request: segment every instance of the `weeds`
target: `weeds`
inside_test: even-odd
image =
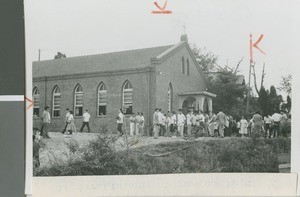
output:
[[[135,144],[140,142],[137,139],[126,136],[119,138],[115,135],[101,135],[99,134],[96,139],[90,142],[86,147],[80,148],[77,142],[71,141],[67,145],[69,152],[68,158],[64,163],[58,158],[52,158],[53,165],[48,168],[45,167],[35,172],[35,176],[59,176],[82,175],[115,175],[146,174],[186,173],[213,172],[278,172],[278,152],[290,152],[290,139],[286,138],[278,139],[243,139],[239,138],[215,139],[204,141],[196,141],[190,140],[179,142],[173,142],[144,146],[137,148],[131,148]]]

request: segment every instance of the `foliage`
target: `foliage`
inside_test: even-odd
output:
[[[266,88],[262,87],[261,88],[259,92],[259,96],[258,100],[259,106],[261,110],[262,115],[264,116],[268,114],[269,114],[270,108],[269,96],[269,92],[264,89]]]
[[[289,113],[291,112],[291,101],[292,103],[291,98],[289,95],[287,95],[286,102],[285,102],[281,105],[281,109]]]
[[[245,98],[247,89],[245,85],[237,83],[238,76],[231,71],[223,71],[218,73],[217,79],[209,78],[208,90],[213,93],[217,94],[217,96],[214,100],[214,107],[213,105],[215,111],[220,109],[222,108],[224,112],[229,114],[233,116],[239,116],[243,115],[244,111],[243,107],[245,102]]]
[[[68,149],[71,153],[74,153],[79,150],[79,146],[80,148],[78,141],[73,139],[72,139],[69,141],[64,143],[67,145]]]
[[[278,89],[282,91],[284,91],[289,95],[291,95],[292,91],[292,75],[288,75],[286,76],[282,76],[282,80],[280,84],[280,87]]]
[[[279,154],[280,153],[290,153],[291,151],[291,139],[289,138],[280,137],[278,138],[272,138],[266,139],[264,140],[266,144],[270,145],[271,146],[273,151]]]
[[[273,86],[271,86],[269,91],[264,89],[266,88],[262,87],[259,92],[258,105],[263,115],[271,115],[275,113],[280,111],[284,105],[281,107],[282,102],[283,104],[282,96],[277,94],[276,88]]]
[[[46,167],[35,171],[35,175],[50,176],[59,176],[63,175],[67,176],[74,175],[95,175],[93,174],[101,175],[116,174],[119,169],[119,164],[116,157],[117,156],[114,144],[116,140],[116,136],[108,135],[98,135],[96,139],[93,140],[85,147],[80,148],[76,142],[72,141],[68,143],[69,153],[67,156],[68,160],[64,161],[60,158],[55,158],[55,162],[53,162],[50,168]]]
[[[269,113],[272,114],[276,112],[279,112],[280,110],[280,105],[282,102],[282,97],[281,95],[277,95],[276,88],[273,86],[271,86],[270,89],[269,99],[270,105],[270,109]]]
[[[54,58],[55,59],[59,59],[66,58],[66,55],[60,52],[57,52],[57,53]]]
[[[278,153],[290,153],[290,138],[268,139],[258,139],[254,140],[249,138],[244,139],[240,138],[216,139],[196,141],[175,142],[163,143],[155,145],[144,146],[139,148],[131,148],[127,150],[115,151],[117,136],[100,136],[93,141],[85,148],[71,148],[76,146],[69,146],[72,150],[66,162],[59,160],[48,168],[45,167],[34,172],[36,176],[57,176],[80,175],[105,175],[148,174],[182,173],[217,172],[278,172]],[[154,156],[168,152],[172,153],[164,156]]]
[[[195,57],[201,68],[203,72],[209,72],[216,71],[216,65],[218,58],[214,53],[210,51],[205,48],[197,48],[197,47],[195,44],[192,50]]]

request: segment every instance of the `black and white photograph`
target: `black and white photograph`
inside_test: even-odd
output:
[[[26,86],[32,94],[27,96],[31,104],[26,106],[31,116],[29,125],[32,131],[32,169],[34,177],[57,176],[146,175],[192,173],[291,173],[292,75],[293,25],[293,12],[289,12],[292,5],[289,1],[277,1],[273,4],[268,1],[180,1],[176,0],[142,1],[128,1],[32,0],[25,5],[26,45],[27,60],[32,68],[28,74],[31,82]]]

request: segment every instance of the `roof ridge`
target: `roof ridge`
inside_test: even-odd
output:
[[[56,59],[52,59],[37,61],[33,61],[33,63],[43,62],[52,61],[54,60],[57,61],[68,59],[73,59],[85,57],[98,56],[102,55],[106,55],[115,53],[119,53],[130,52],[141,50],[150,49],[166,47],[171,47],[175,45],[173,44],[171,45],[164,45],[151,47],[143,48],[134,49],[126,50],[116,51],[104,53],[92,54],[85,55],[73,56],[64,58]]]

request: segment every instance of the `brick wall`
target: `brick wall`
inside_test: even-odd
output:
[[[33,87],[37,87],[40,92],[40,116],[42,113],[45,105],[49,105],[52,110],[52,93],[53,89],[57,84],[61,91],[61,116],[57,118],[52,117],[51,131],[56,132],[62,131],[65,124],[64,119],[66,114],[65,109],[68,108],[74,111],[74,91],[77,84],[81,84],[84,93],[83,98],[84,105],[83,108],[88,109],[91,116],[90,123],[91,129],[94,133],[99,130],[106,124],[110,131],[117,132],[116,125],[116,117],[118,114],[118,109],[121,108],[122,98],[122,87],[125,81],[129,80],[133,87],[133,109],[134,113],[143,112],[146,120],[146,127],[149,120],[148,113],[150,104],[148,96],[149,90],[149,81],[150,76],[149,72],[138,73],[111,75],[92,77],[80,77],[69,79],[51,80],[47,80],[47,82],[34,80]],[[102,117],[97,116],[97,91],[98,87],[101,82],[104,82],[107,88],[108,103],[107,106],[107,115]],[[82,117],[75,117],[75,124],[79,131],[82,122]],[[40,118],[34,118],[34,126],[40,127],[41,123]]]
[[[173,87],[173,101],[172,105],[174,110],[176,111],[180,108],[182,108],[182,103],[180,103],[178,95],[179,92],[197,91],[201,91],[205,90],[205,84],[204,80],[201,76],[194,63],[186,47],[183,46],[175,53],[161,63],[157,67],[157,72],[161,72],[161,75],[157,75],[156,84],[157,82],[156,97],[156,105],[166,112],[168,111],[168,89],[170,81]],[[185,60],[185,73],[183,74],[181,70],[181,62],[183,56]],[[186,62],[187,58],[189,59],[190,71],[188,77],[186,70],[187,64]]]

